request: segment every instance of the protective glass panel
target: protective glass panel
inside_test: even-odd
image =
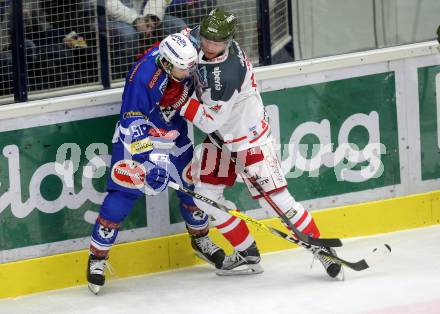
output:
[[[436,0],[374,0],[370,1],[360,0],[294,0],[293,5],[293,25],[295,60],[306,59],[367,50],[401,45],[432,40],[436,38],[436,30],[439,25],[440,1]]]

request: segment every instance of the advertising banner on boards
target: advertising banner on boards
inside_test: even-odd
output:
[[[421,157],[421,180],[431,181],[440,178],[438,97],[440,88],[440,66],[413,67],[409,70],[417,73],[418,84],[407,86],[411,90],[404,90],[399,84],[398,77],[403,77],[409,71],[404,62],[396,61],[392,69],[376,71],[376,67],[362,66],[352,75],[349,69],[333,70],[342,79],[325,78],[318,82],[265,90],[262,94],[284,172],[289,184],[289,189],[298,201],[308,202],[319,201],[319,208],[330,208],[344,197],[351,203],[382,199],[385,195],[398,195],[394,188],[402,185],[408,176],[403,174],[412,166],[401,154],[416,148],[404,146],[399,130],[411,128],[411,123],[417,119],[420,123],[420,152],[413,152]],[[105,193],[105,187],[111,151],[111,141],[118,116],[111,110],[99,117],[62,121],[48,121],[41,125],[0,131],[0,263],[16,259],[34,257],[87,248],[92,227]],[[184,231],[175,193],[169,190],[167,206],[158,206],[153,213],[147,209],[151,200],[144,198],[139,199],[128,219],[123,222],[120,237],[124,242],[155,237]],[[242,210],[256,210],[261,206],[251,199],[243,183],[239,182],[232,188],[224,194]],[[409,103],[404,100],[409,92],[418,94],[420,114],[401,118]],[[195,130],[195,143],[200,143],[205,136]],[[169,211],[153,223],[150,218],[158,216],[160,211]],[[269,212],[263,211],[258,218],[273,217]],[[419,131],[411,129],[412,136],[416,136]],[[136,230],[148,231],[148,233],[136,234]],[[28,122],[38,117],[28,117]]]

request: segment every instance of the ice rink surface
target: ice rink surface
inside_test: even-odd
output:
[[[109,280],[98,296],[91,294],[85,286],[37,294],[11,299],[0,300],[0,314],[95,313],[143,313],[166,314],[170,313],[195,314],[229,314],[286,313],[293,314],[308,313],[364,313],[368,314],[421,313],[425,314],[440,313],[440,224],[436,226],[386,234],[372,237],[343,240],[345,246],[337,251],[340,256],[350,261],[360,259],[376,246],[387,243],[392,247],[392,253],[380,263],[369,269],[359,272],[345,269],[345,281],[334,281],[325,275],[322,266],[316,260],[311,270],[312,255],[301,248],[264,255],[262,264],[266,272],[258,275],[234,277],[218,277],[210,266],[204,265],[169,272],[159,273],[134,278]]]

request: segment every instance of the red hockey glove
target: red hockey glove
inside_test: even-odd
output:
[[[161,108],[162,107],[166,108],[171,107],[175,110],[179,110],[187,101],[189,96],[189,88],[184,84],[175,81],[170,79],[168,83],[167,87],[159,104]]]

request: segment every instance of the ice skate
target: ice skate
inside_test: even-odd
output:
[[[261,260],[259,252],[255,242],[249,247],[249,248],[243,251],[236,251],[231,255],[226,257],[221,268],[216,270],[216,274],[220,276],[239,275],[248,275],[262,273],[263,269],[260,264],[259,264]]]
[[[221,268],[226,255],[223,249],[218,246],[210,239],[208,235],[199,237],[191,236],[191,244],[197,256],[209,263],[213,265],[217,268]]]
[[[91,254],[90,256],[89,254],[87,273],[88,287],[90,291],[96,295],[98,294],[101,288],[105,282],[105,275],[104,273],[106,265],[106,258],[99,258]]]
[[[336,255],[336,251],[332,248],[330,248],[322,247],[322,248],[314,253],[314,256],[321,262],[327,273],[331,278],[335,278],[339,280],[344,280],[344,274],[343,269],[341,264],[333,261],[332,259],[325,255],[321,254],[321,252],[332,253],[330,254]]]

